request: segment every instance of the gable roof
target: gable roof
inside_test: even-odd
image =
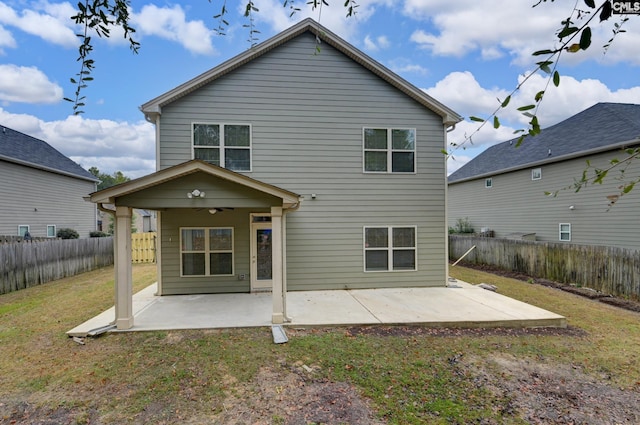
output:
[[[248,188],[268,194],[283,200],[283,205],[287,207],[298,205],[301,201],[300,195],[286,190],[251,178],[227,169],[199,160],[194,159],[160,171],[95,192],[89,195],[91,202],[105,204],[113,204],[117,198],[147,189],[175,179],[199,172],[203,172],[213,177],[236,183]]]
[[[441,116],[445,125],[449,126],[454,125],[462,120],[458,114],[399,76],[325,28],[311,18],[307,18],[286,30],[210,70],[175,88],[143,104],[140,108],[150,122],[155,122],[155,117],[161,114],[162,107],[231,72],[239,67],[306,32],[310,33],[320,41],[329,45],[342,53],[418,102],[425,107]]]
[[[507,172],[538,165],[560,161],[640,144],[640,104],[599,103],[553,126],[543,129],[541,133],[524,141],[521,146],[516,147],[517,138],[490,147],[448,177],[450,184]]]
[[[0,126],[0,160],[11,162],[27,166],[95,182],[99,181],[95,176],[45,142],[7,127]]]

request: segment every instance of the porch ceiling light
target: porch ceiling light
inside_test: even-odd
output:
[[[194,198],[204,198],[205,196],[205,192],[203,192],[197,189],[194,189],[194,190],[186,194],[189,199],[196,197]]]

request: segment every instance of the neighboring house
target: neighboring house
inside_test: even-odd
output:
[[[71,228],[77,231],[82,238],[90,237],[90,232],[96,230],[96,206],[82,199],[96,190],[98,180],[92,174],[45,142],[6,127],[0,126],[0,230],[0,235],[10,235],[24,236],[27,230],[32,237],[55,237],[58,229]]]
[[[151,210],[139,209],[133,209],[132,214],[132,232],[138,233],[155,232],[157,228],[156,212]],[[98,211],[98,230],[105,233],[113,232],[114,229],[113,218],[112,214],[102,211]],[[105,207],[111,211],[115,206],[109,205]]]
[[[141,110],[156,127],[157,173],[92,194],[92,202],[116,204],[116,245],[122,267],[117,267],[118,294],[115,320],[120,329],[132,326],[130,283],[126,247],[131,207],[158,210],[159,266],[159,295],[263,291],[273,291],[273,323],[286,321],[285,300],[286,290],[445,286],[447,278],[446,179],[444,149],[446,130],[461,120],[456,113],[396,75],[309,18],[244,53],[142,105]]]
[[[516,147],[516,139],[492,146],[449,176],[448,199],[448,226],[455,226],[458,219],[467,219],[476,232],[491,231],[498,237],[511,237],[515,235],[535,235],[535,240],[588,245],[604,245],[640,250],[640,187],[619,198],[621,184],[619,170],[624,169],[628,181],[640,177],[640,160],[622,165],[610,172],[602,184],[589,185],[577,192],[570,186],[581,177],[589,162],[592,167],[603,169],[610,167],[613,159],[621,160],[627,157],[623,149],[640,146],[640,104],[599,103],[558,124],[545,129],[537,136],[526,139],[520,147]],[[553,193],[559,190],[556,197],[544,193]]]

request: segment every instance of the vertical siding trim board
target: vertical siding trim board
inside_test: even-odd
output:
[[[476,245],[475,249],[464,259],[462,263],[479,264],[487,264],[506,270],[514,271],[530,276],[590,288],[609,295],[629,297],[640,300],[640,251],[608,246],[576,245],[557,243],[511,240],[495,238],[470,237],[449,235],[449,260],[454,261],[461,257],[471,246]]]

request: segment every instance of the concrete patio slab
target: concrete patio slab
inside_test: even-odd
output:
[[[290,320],[285,326],[301,327],[318,326],[378,325],[421,325],[437,327],[566,327],[566,319],[562,316],[469,284],[464,282],[456,281],[443,288],[399,288],[321,291],[299,291],[287,293],[287,314]],[[272,297],[270,293],[167,296],[155,296],[156,288],[155,283],[133,296],[134,327],[130,331],[139,331],[249,327],[271,326]],[[114,307],[67,332],[69,336],[86,337],[93,330],[107,326],[115,319]]]

